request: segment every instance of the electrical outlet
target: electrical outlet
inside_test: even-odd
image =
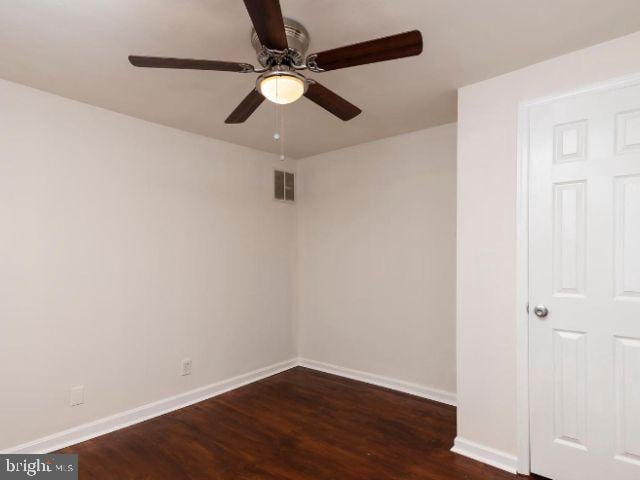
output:
[[[192,360],[189,358],[187,358],[182,360],[181,369],[181,375],[183,376],[190,375],[192,372]]]
[[[84,403],[84,387],[82,386],[75,386],[77,387],[72,387],[70,393],[70,404],[71,406],[75,406],[80,405]]]

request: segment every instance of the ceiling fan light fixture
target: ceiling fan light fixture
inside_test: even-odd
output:
[[[271,102],[278,104],[289,104],[294,102],[303,96],[307,88],[306,78],[301,75],[291,71],[274,70],[258,78],[257,84],[257,88],[262,95]]]

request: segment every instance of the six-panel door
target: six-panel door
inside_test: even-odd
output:
[[[533,472],[558,480],[640,480],[640,84],[587,93],[532,107],[530,114],[530,299],[533,304],[544,304],[550,311],[546,318],[530,317],[531,468]]]

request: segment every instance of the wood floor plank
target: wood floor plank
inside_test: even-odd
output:
[[[80,478],[84,480],[178,480],[182,479],[215,480],[462,480],[507,480],[515,476],[450,452],[456,430],[456,411],[453,407],[363,383],[298,367],[247,386],[151,420],[63,449],[60,453],[79,453]]]

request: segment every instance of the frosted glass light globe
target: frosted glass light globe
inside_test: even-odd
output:
[[[292,103],[299,99],[305,92],[305,84],[304,80],[295,75],[283,73],[285,74],[270,75],[259,81],[259,89],[263,96],[272,102],[279,104],[287,104]]]

